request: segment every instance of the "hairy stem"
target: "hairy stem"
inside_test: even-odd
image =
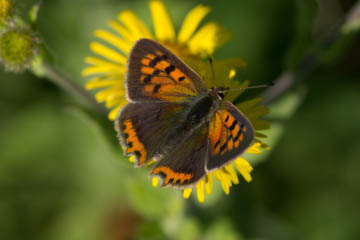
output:
[[[47,78],[49,80],[63,89],[71,95],[79,99],[90,106],[98,113],[102,115],[106,115],[108,112],[106,108],[101,105],[97,102],[96,101],[93,96],[88,93],[85,89],[78,85],[73,81],[60,72],[52,65],[48,63],[44,62],[43,66],[45,70],[45,75]]]
[[[356,13],[360,12],[360,2],[355,4],[345,17],[338,24],[333,27],[322,42],[322,46],[319,52],[315,53],[311,53],[305,56],[299,63],[297,67],[294,71],[290,71],[282,73],[274,82],[274,86],[271,87],[266,90],[263,95],[263,104],[269,105],[283,95],[298,82],[304,80],[308,75],[312,73],[321,62],[321,54],[330,49],[338,39],[342,36],[344,23],[346,24],[352,16]]]

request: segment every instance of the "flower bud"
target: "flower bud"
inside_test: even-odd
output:
[[[21,71],[30,65],[31,62],[37,51],[37,44],[35,40],[29,31],[23,30],[17,30],[13,29],[15,30],[10,30],[4,33],[0,37],[0,57],[5,66],[7,70],[14,71]]]

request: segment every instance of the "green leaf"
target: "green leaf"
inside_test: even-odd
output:
[[[302,102],[304,98],[304,90],[300,88],[297,91],[291,92],[284,96],[280,99],[271,105],[270,109],[270,113],[267,118],[271,119],[271,125],[270,129],[263,132],[268,137],[260,139],[272,148],[269,150],[265,150],[260,154],[252,154],[246,153],[242,156],[247,160],[253,165],[255,165],[262,161],[264,161],[271,152],[271,149],[274,149],[276,147],[277,143],[280,139],[284,130],[284,125],[288,119],[290,119],[296,112],[296,111]]]

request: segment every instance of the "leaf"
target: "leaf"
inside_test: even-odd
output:
[[[253,165],[255,165],[265,160],[270,154],[272,149],[276,147],[277,143],[280,139],[284,130],[284,125],[288,119],[290,119],[296,112],[296,111],[302,102],[304,98],[304,92],[300,89],[295,92],[292,92],[286,95],[276,102],[271,105],[270,110],[270,114],[266,117],[271,120],[271,125],[270,129],[263,132],[268,137],[263,140],[266,144],[270,146],[271,150],[263,150],[261,154],[252,154],[246,153],[242,156],[247,160]]]

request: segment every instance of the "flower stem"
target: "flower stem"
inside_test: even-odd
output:
[[[274,82],[274,86],[271,87],[266,90],[263,95],[263,104],[268,105],[275,101],[283,95],[297,83],[303,80],[317,68],[321,63],[321,54],[332,48],[337,41],[343,36],[344,32],[343,28],[349,18],[353,15],[356,10],[360,12],[360,3],[356,3],[348,13],[347,16],[334,26],[332,28],[322,43],[321,49],[316,53],[310,53],[305,56],[299,63],[295,70],[282,73]]]
[[[52,65],[44,61],[43,66],[43,67],[45,71],[45,75],[47,79],[57,85],[63,89],[71,95],[81,100],[81,101],[86,103],[90,106],[98,113],[102,115],[107,115],[108,113],[107,109],[103,106],[98,103],[93,97],[92,95],[91,95],[73,81],[67,77],[59,71]]]

